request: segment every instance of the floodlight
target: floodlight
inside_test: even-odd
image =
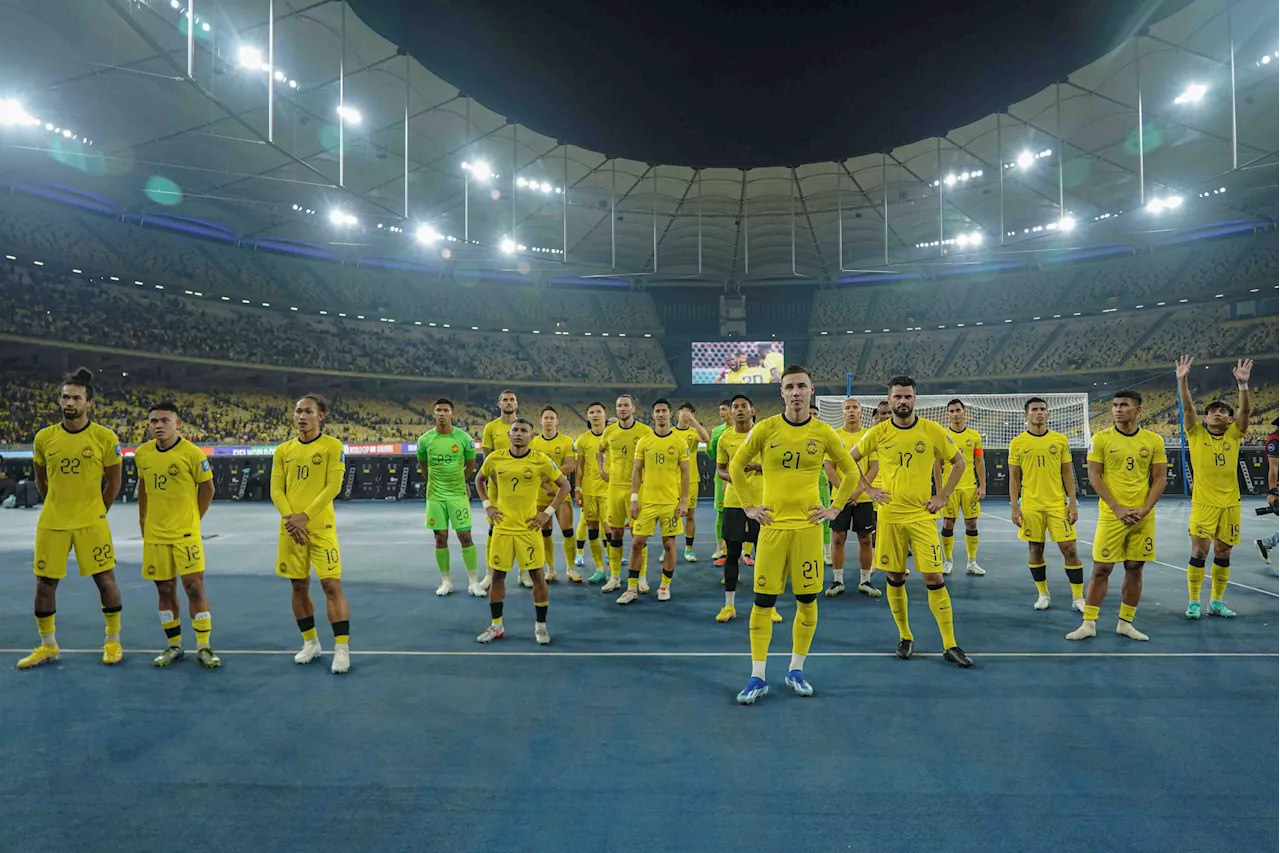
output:
[[[956,176],[953,174],[949,174],[944,177],[943,182],[945,185],[949,187],[955,184],[957,180]]]
[[[468,168],[472,176],[478,181],[484,182],[494,175],[488,163],[481,161],[469,164],[464,164],[464,168]]]
[[[209,23],[205,22],[201,24],[201,29],[205,32],[209,32],[211,28]]]
[[[1019,167],[1025,169],[1029,168],[1035,159],[1033,154],[1028,151],[1023,151],[1017,158],[1016,162]]]
[[[517,187],[526,187],[529,183],[523,178],[517,178]]]
[[[239,47],[238,56],[238,61],[241,67],[252,70],[256,70],[262,67],[263,61],[261,50],[256,47],[248,45],[243,45]]]
[[[330,214],[329,219],[332,224],[340,226],[352,226],[356,225],[358,221],[356,217],[339,209],[334,209]]]
[[[25,124],[38,125],[39,121],[28,114],[20,103],[15,100],[0,100],[0,125],[21,125]]]
[[[510,254],[514,253],[516,250],[516,243],[509,238],[504,238],[500,244],[500,248],[503,253]]]
[[[341,104],[337,109],[338,115],[351,124],[358,124],[362,121],[362,117],[359,111],[355,109]]]
[[[180,3],[179,0],[170,0],[170,4],[172,8],[176,9],[180,7]]]
[[[541,184],[541,191],[545,193],[550,193],[552,188],[550,184],[545,182]]]
[[[431,227],[424,225],[417,228],[416,236],[418,241],[428,245],[433,244],[441,239],[441,234]]]
[[[285,80],[285,74],[281,71],[278,70],[274,72],[274,80],[282,82]]]
[[[297,81],[291,79],[287,82],[290,88],[296,89],[298,85]]]
[[[1178,104],[1195,103],[1201,101],[1207,91],[1207,86],[1200,84],[1192,84],[1174,99],[1174,103]]]
[[[1076,222],[1074,218],[1069,216],[1066,216],[1061,219],[1058,224],[1058,230],[1062,232],[1071,232],[1076,226]]]

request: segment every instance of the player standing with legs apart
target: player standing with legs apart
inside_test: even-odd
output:
[[[954,540],[954,530],[957,519],[963,514],[965,521],[965,541],[967,556],[967,574],[981,576],[986,572],[977,564],[978,541],[978,519],[981,514],[981,503],[986,493],[986,475],[981,433],[967,425],[967,410],[962,400],[954,399],[947,404],[950,438],[965,458],[966,472],[942,512],[943,575],[951,574]],[[943,482],[949,474],[950,463],[943,461]]]
[[[547,455],[532,449],[533,426],[526,418],[515,418],[509,430],[510,446],[487,457],[476,479],[476,486],[494,533],[491,547],[487,553],[487,564],[493,572],[493,582],[488,591],[492,623],[476,638],[481,644],[504,638],[503,614],[506,590],[505,579],[514,562],[532,578],[535,609],[535,639],[541,646],[551,643],[546,621],[549,600],[547,582],[542,572],[535,571],[542,559],[541,529],[553,518],[568,495],[568,482]],[[545,483],[555,484],[557,491],[546,508],[538,511],[537,504]]]
[[[602,435],[597,453],[597,464],[602,477],[608,484],[605,525],[608,538],[610,579],[602,586],[602,593],[613,592],[621,587],[621,571],[623,540],[623,532],[628,523],[632,475],[635,447],[642,438],[653,433],[651,428],[635,419],[635,400],[630,394],[618,396],[615,405],[617,422],[609,425]],[[640,593],[648,593],[649,587],[645,575],[647,567],[641,562],[638,587]]]
[[[694,546],[696,531],[696,522],[695,513],[699,496],[700,476],[698,461],[698,451],[700,443],[710,443],[710,434],[698,421],[694,415],[695,409],[691,402],[680,405],[675,431],[682,436],[688,445],[690,476],[688,503],[688,511],[684,522],[685,538],[684,560],[690,563],[697,562]]]
[[[608,485],[601,475],[597,459],[600,440],[606,427],[606,410],[601,402],[593,402],[586,408],[586,418],[590,429],[575,441],[576,464],[575,493],[574,498],[581,511],[576,540],[577,555],[574,566],[582,567],[584,563],[583,554],[589,542],[595,571],[588,579],[589,584],[603,583],[608,578],[600,536],[600,525],[606,514],[605,509]]]
[[[1027,430],[1014,438],[1009,447],[1009,482],[1012,523],[1019,528],[1019,538],[1028,543],[1030,571],[1038,593],[1033,609],[1046,610],[1050,605],[1044,552],[1046,537],[1058,544],[1072,593],[1072,609],[1084,613],[1083,567],[1078,556],[1075,527],[1079,515],[1072,459],[1066,435],[1048,429],[1049,410],[1045,399],[1032,397],[1023,404]]]
[[[908,599],[905,587],[907,554],[911,554],[927,586],[929,604],[942,638],[945,660],[963,668],[974,663],[955,642],[952,605],[942,572],[940,548],[935,519],[966,471],[964,455],[956,448],[948,431],[938,424],[915,414],[915,380],[904,375],[890,379],[888,402],[893,416],[868,430],[851,453],[855,463],[876,453],[885,488],[872,487],[867,490],[872,499],[882,504],[878,515],[874,558],[875,565],[887,574],[887,599],[901,638],[895,653],[905,661],[913,655],[914,639],[908,622]],[[936,462],[951,461],[949,476],[937,494],[931,496],[932,475]]]
[[[416,454],[420,471],[426,483],[426,527],[434,532],[435,559],[442,581],[435,593],[439,596],[447,596],[453,591],[448,540],[449,527],[453,527],[459,543],[468,580],[468,593],[479,598],[485,594],[479,585],[477,576],[478,566],[476,550],[471,534],[472,520],[468,485],[476,467],[474,446],[470,436],[463,430],[453,425],[454,403],[446,398],[439,398],[434,405],[435,428],[423,434],[418,441]]]
[[[1156,560],[1154,507],[1166,488],[1167,458],[1163,439],[1155,432],[1137,427],[1143,397],[1136,391],[1120,390],[1114,395],[1111,408],[1114,426],[1093,435],[1087,459],[1090,484],[1099,497],[1099,513],[1093,546],[1093,572],[1087,588],[1083,624],[1065,637],[1069,640],[1080,640],[1096,636],[1096,623],[1102,602],[1107,595],[1109,579],[1117,559],[1123,561],[1124,571],[1119,618],[1115,633],[1145,642],[1150,638],[1132,625],[1142,591],[1144,562]]]
[[[670,600],[670,589],[675,567],[675,538],[682,531],[682,521],[687,510],[690,478],[688,442],[670,427],[671,409],[668,400],[660,399],[653,403],[652,412],[654,425],[652,434],[641,438],[635,450],[634,457],[629,513],[632,520],[631,563],[627,588],[617,600],[620,605],[630,604],[639,597],[638,582],[644,566],[643,557],[649,536],[658,530],[663,546],[662,580],[658,592],[658,601]]]
[[[1236,616],[1223,602],[1230,575],[1230,559],[1233,547],[1239,544],[1241,527],[1241,500],[1238,477],[1240,447],[1248,430],[1251,413],[1250,379],[1252,360],[1239,360],[1233,370],[1238,389],[1238,402],[1235,412],[1225,401],[1215,400],[1206,407],[1203,423],[1199,422],[1189,384],[1192,357],[1184,355],[1177,362],[1176,375],[1193,478],[1192,507],[1189,525],[1191,552],[1187,571],[1189,603],[1185,614],[1188,619],[1200,619],[1206,558],[1212,546],[1213,553],[1211,596],[1208,612],[1212,615],[1229,618]]]
[[[716,513],[715,529],[717,542],[715,551],[712,556],[713,565],[720,567],[724,566],[725,552],[725,541],[723,535],[723,522],[724,492],[728,482],[717,474],[714,479],[714,506]],[[731,400],[721,400],[718,409],[721,423],[712,429],[707,449],[708,457],[714,467],[717,463],[718,438],[732,425]]]
[[[221,661],[210,647],[211,613],[203,583],[205,564],[200,524],[213,499],[215,491],[210,463],[204,453],[177,433],[182,423],[173,401],[155,403],[148,412],[148,425],[153,438],[138,448],[135,454],[139,523],[143,538],[143,578],[154,581],[158,596],[159,620],[169,643],[153,661],[153,666],[164,667],[184,657],[177,583],[179,576],[186,593],[192,625],[196,635],[198,663],[207,668],[217,668]]]
[[[883,594],[872,583],[874,533],[876,529],[875,505],[867,495],[860,476],[849,500],[832,523],[833,545],[833,581],[824,593],[828,597],[836,597],[845,591],[843,576],[847,537],[852,529],[857,539],[860,568],[858,591],[871,598],[880,598]],[[865,432],[861,424],[861,409],[859,400],[849,396],[842,405],[843,425],[835,432],[847,453],[855,447]],[[870,483],[876,483],[879,471],[879,464],[873,454],[865,462],[865,479]],[[841,482],[833,460],[828,460],[825,465],[829,477],[838,490]]]
[[[558,432],[558,412],[550,405],[545,405],[541,414],[541,433],[535,436],[529,446],[548,455],[566,478],[574,473],[577,459],[573,439]],[[568,580],[575,583],[582,583],[581,575],[574,569],[576,553],[574,538],[571,500],[560,503],[558,514],[555,518],[559,523],[562,534],[562,545],[565,554]],[[556,582],[558,578],[555,569],[552,523],[548,522],[542,530],[544,563],[543,568],[545,581]],[[555,489],[549,484],[544,484],[543,491],[538,500],[538,512],[550,504]]]
[[[294,418],[298,436],[275,448],[271,480],[271,498],[282,519],[278,543],[277,574],[291,581],[293,612],[305,644],[293,659],[299,664],[308,664],[322,652],[315,626],[314,606],[310,593],[311,570],[313,566],[326,598],[327,614],[335,638],[331,673],[346,673],[350,667],[349,638],[349,607],[341,582],[341,562],[333,502],[341,490],[345,470],[343,442],[320,431],[330,408],[327,398],[318,394],[307,394],[295,403]]]
[[[743,512],[761,526],[754,581],[755,599],[749,622],[752,675],[736,699],[741,704],[751,704],[768,693],[766,665],[777,598],[784,592],[789,578],[797,603],[793,627],[793,649],[785,683],[800,697],[814,694],[802,671],[817,625],[817,597],[823,586],[822,523],[835,517],[847,501],[858,479],[857,469],[830,426],[808,415],[814,387],[806,369],[795,364],[783,370],[781,386],[785,412],[756,424],[746,442],[728,463],[732,485],[747,504]],[[826,457],[833,460],[843,481],[830,508],[819,504],[818,481]],[[756,460],[763,467],[755,484],[746,477],[746,466]]]
[[[495,452],[509,447],[509,425],[517,418],[518,400],[514,391],[504,390],[498,397],[499,417],[487,423],[482,432],[482,451],[486,457]],[[481,590],[488,590],[492,579],[492,571],[487,571],[485,577],[481,582]],[[491,528],[487,533],[486,542],[486,553],[491,543],[493,532]],[[522,572],[522,581],[526,576]]]
[[[99,592],[107,632],[101,662],[112,666],[124,658],[120,641],[121,597],[114,575],[115,560],[112,535],[105,515],[121,489],[121,450],[115,432],[88,419],[94,401],[93,373],[83,368],[67,376],[58,393],[63,420],[40,430],[34,439],[33,454],[36,487],[44,500],[37,524],[33,564],[36,583],[34,608],[41,644],[16,665],[23,670],[58,660],[59,650],[55,633],[56,590],[60,579],[65,577],[68,554],[74,548],[81,576],[92,576]]]

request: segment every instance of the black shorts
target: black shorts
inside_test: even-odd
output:
[[[750,542],[754,544],[758,541],[759,523],[748,518],[744,510],[740,508],[728,507],[724,509],[722,532],[725,540],[740,543]]]
[[[840,532],[847,532],[852,529],[857,535],[874,531],[876,527],[876,516],[873,503],[868,502],[847,504],[832,522],[832,530]]]

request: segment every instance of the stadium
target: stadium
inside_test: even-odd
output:
[[[0,666],[0,701],[11,737],[0,849],[485,850],[583,845],[618,850],[702,850],[798,842],[814,849],[1063,850],[1078,848],[1187,849],[1230,837],[1245,850],[1277,846],[1277,580],[1270,552],[1278,407],[1280,15],[1260,0],[1175,0],[1120,22],[1075,65],[1033,73],[917,126],[947,129],[889,139],[892,129],[773,151],[614,141],[627,130],[567,124],[530,99],[527,123],[499,102],[531,91],[514,57],[481,56],[446,31],[424,36],[416,16],[390,0],[100,0],[0,5],[0,591],[0,653],[45,666]],[[900,574],[878,565],[886,536],[833,516],[826,521],[817,596],[771,592],[768,523],[744,543],[725,513],[756,521],[749,489],[788,491],[763,454],[757,481],[733,454],[811,404],[816,444],[924,422],[963,438],[982,514],[926,506],[936,572],[913,539]],[[155,580],[146,508],[158,506],[156,412],[172,414],[208,511],[195,524],[203,587]],[[1140,429],[1153,478],[1147,558],[1125,557],[1102,604],[1093,604],[1101,530],[1118,517],[1098,487],[1104,450],[1126,423]],[[94,424],[110,498],[96,571],[72,535],[50,546],[52,444]],[[1024,457],[1033,399],[1044,402],[1078,529],[1083,582],[1064,550],[1026,545]],[[672,482],[689,515],[643,540],[644,464],[595,451],[632,419],[645,433],[688,437]],[[1197,535],[1196,447],[1217,407],[1239,432],[1224,481],[1237,514],[1229,536]],[[541,536],[502,530],[501,466],[515,460],[520,419],[551,462],[535,509],[551,508]],[[298,532],[283,483],[322,433],[333,522]],[[873,495],[870,446],[851,441],[817,456],[799,493]],[[431,435],[452,441],[468,521],[435,527]],[[328,612],[321,619],[284,556],[291,536],[343,552],[318,574]],[[621,527],[583,504],[583,481],[621,462]],[[948,502],[952,454],[940,448],[922,500]],[[663,819],[623,828],[605,800],[616,792]],[[751,694],[771,606],[770,693]],[[917,96],[887,73],[866,75],[911,112]],[[49,546],[82,577],[45,584]],[[531,546],[532,570],[496,544],[504,534]],[[170,654],[183,630],[218,655]],[[1063,639],[1082,617],[1105,627],[1084,644]],[[922,793],[961,795],[941,811],[906,803]],[[1187,603],[1197,568],[1208,604]],[[693,121],[673,95],[671,127]],[[1030,42],[1009,55],[1033,65]],[[737,429],[734,399],[751,408]]]

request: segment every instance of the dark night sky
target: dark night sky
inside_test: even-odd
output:
[[[801,164],[874,152],[945,132],[1016,102],[1104,54],[1139,29],[1188,4],[1189,0],[1038,0],[981,4],[935,0],[730,2],[726,0],[650,0],[644,3],[574,0],[517,3],[512,0],[351,0],[352,7],[373,29],[487,107],[543,134],[609,155],[668,164],[735,167]]]

